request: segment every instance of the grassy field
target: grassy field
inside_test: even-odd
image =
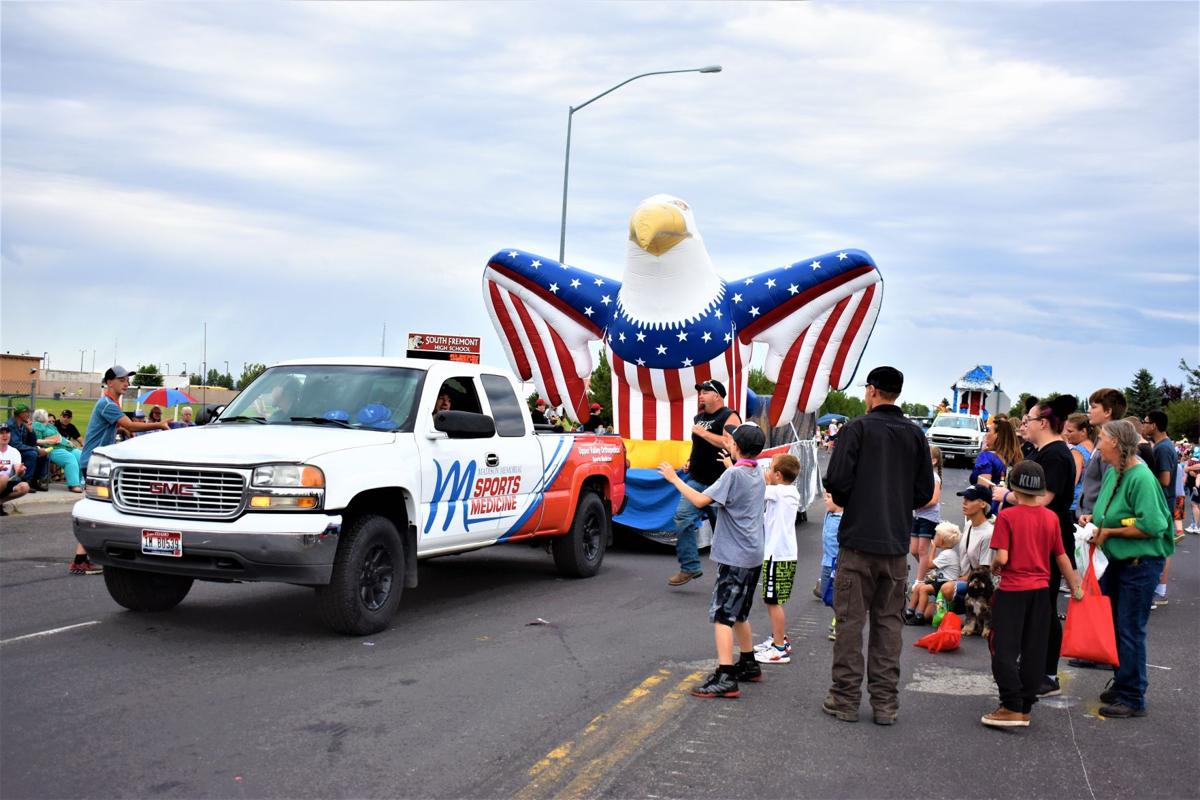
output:
[[[71,399],[55,400],[51,398],[39,398],[34,408],[43,408],[58,417],[63,409],[71,409],[73,416],[73,422],[82,434],[86,434],[86,428],[96,401],[88,399]],[[14,405],[18,403],[28,403],[28,397],[0,398],[0,407]],[[136,409],[136,396],[130,394],[124,398],[123,409],[129,411]],[[163,409],[163,420],[170,421],[174,419],[175,407]],[[191,406],[198,417],[202,406],[198,403]],[[0,413],[0,417],[7,417],[8,411],[4,408]],[[178,407],[181,411],[183,406]]]

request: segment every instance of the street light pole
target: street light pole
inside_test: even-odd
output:
[[[564,263],[565,253],[565,233],[568,189],[569,171],[569,162],[572,126],[573,114],[615,90],[635,80],[648,76],[670,74],[697,72],[702,73],[714,73],[722,71],[722,67],[718,65],[711,65],[701,68],[656,71],[639,74],[625,80],[615,85],[578,106],[569,106],[564,173],[562,209],[560,236],[559,263]]]

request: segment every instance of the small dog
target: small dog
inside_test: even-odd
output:
[[[971,636],[977,633],[984,638],[989,637],[991,617],[991,605],[994,589],[992,574],[989,566],[975,568],[968,576],[965,602],[966,612],[966,620],[962,629],[962,636]]]

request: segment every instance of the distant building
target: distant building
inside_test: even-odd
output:
[[[993,377],[992,365],[977,365],[952,385],[953,396],[951,410],[962,413],[979,414],[985,416],[998,413],[1007,413],[1011,406],[1011,401]]]
[[[42,355],[20,355],[3,352],[0,356],[0,394],[9,395],[29,395],[41,377]]]

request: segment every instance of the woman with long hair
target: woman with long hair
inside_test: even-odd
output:
[[[1146,659],[1146,625],[1151,611],[1155,589],[1166,560],[1174,551],[1173,521],[1159,482],[1146,464],[1137,457],[1139,433],[1130,422],[1119,420],[1103,425],[1097,447],[1098,455],[1113,467],[1105,475],[1093,516],[1084,516],[1080,521],[1094,523],[1097,529],[1092,541],[1103,550],[1110,561],[1101,580],[1101,589],[1112,603],[1119,662],[1110,688],[1101,694],[1101,717],[1126,718],[1146,715],[1145,693],[1148,685]]]
[[[936,526],[940,521],[940,499],[944,462],[944,457],[939,447],[930,446],[930,457],[933,468],[935,485],[932,500],[924,507],[914,511],[913,525],[910,534],[910,553],[917,561],[918,565],[917,582],[923,581],[930,564],[932,544]]]
[[[1014,425],[1008,417],[993,415],[989,420],[983,450],[977,458],[969,479],[969,485],[974,485],[980,482],[998,484],[1004,479],[1009,468],[1021,460],[1023,456]]]

